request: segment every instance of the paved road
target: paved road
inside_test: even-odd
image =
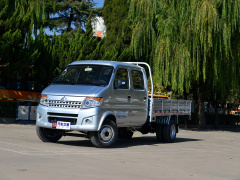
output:
[[[169,144],[156,142],[154,134],[142,135],[136,132],[131,140],[119,140],[117,144],[112,148],[108,149],[100,149],[93,147],[89,140],[83,138],[69,137],[64,137],[57,143],[44,143],[39,140],[36,134],[34,125],[6,125],[0,124],[0,180],[49,180],[67,180],[77,179],[86,180],[84,179],[99,180],[129,180],[153,180],[158,179],[204,180],[208,179],[213,180],[240,180],[240,132],[222,131],[201,131],[181,130],[175,143]]]

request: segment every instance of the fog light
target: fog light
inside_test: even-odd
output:
[[[85,118],[83,121],[82,125],[89,125],[93,124],[93,118],[91,117],[87,117],[89,118]]]
[[[39,113],[38,119],[41,120],[43,117],[43,115]]]
[[[85,122],[85,123],[90,124],[92,123],[90,119],[86,119]]]

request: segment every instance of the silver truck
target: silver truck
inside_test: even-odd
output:
[[[178,124],[178,119],[181,115],[185,118],[190,118],[191,114],[191,101],[187,100],[175,100],[162,96],[153,96],[153,84],[150,66],[146,63],[139,62],[127,63],[108,61],[75,61],[67,66],[53,82],[50,86],[43,90],[37,110],[37,114],[36,129],[38,137],[45,142],[56,142],[63,136],[83,136],[89,138],[94,146],[99,147],[110,147],[116,142],[118,138],[132,138],[134,131],[139,131],[143,134],[152,133],[156,133],[156,140],[166,142],[174,142],[179,129]],[[144,67],[148,68],[148,72],[151,86],[149,89],[148,85],[147,76]]]

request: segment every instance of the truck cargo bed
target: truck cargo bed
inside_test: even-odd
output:
[[[185,115],[190,117],[191,115],[191,101],[189,100],[174,99],[158,98],[153,98],[153,104],[152,115],[152,119],[155,119],[156,116],[171,116],[175,115],[177,116],[181,116]],[[151,100],[149,97],[149,104]],[[149,112],[150,114],[150,111]]]

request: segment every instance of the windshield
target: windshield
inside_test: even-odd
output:
[[[53,83],[62,84],[72,84],[89,85],[104,86],[108,85],[109,82],[112,74],[113,69],[114,68],[110,66],[96,65],[77,65],[75,66],[69,66],[65,69],[62,72],[56,79]]]

